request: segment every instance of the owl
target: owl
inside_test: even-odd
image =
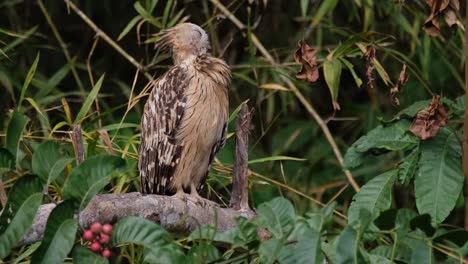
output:
[[[139,167],[142,193],[167,195],[172,194],[197,200],[202,200],[198,193],[205,183],[211,165],[215,156],[225,143],[227,131],[228,109],[228,90],[230,85],[231,75],[229,66],[221,59],[214,57],[210,54],[210,44],[207,33],[200,27],[191,23],[183,23],[162,32],[156,44],[159,48],[171,50],[174,65],[158,79],[151,82],[151,90],[145,106],[141,122],[141,144],[139,148]]]

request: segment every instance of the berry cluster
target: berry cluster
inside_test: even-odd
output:
[[[110,241],[110,236],[112,232],[112,224],[106,224],[102,225],[102,224],[98,222],[94,222],[90,227],[90,229],[86,230],[83,235],[83,240],[91,242],[89,249],[94,252],[98,253],[100,252],[103,257],[111,257],[111,251],[105,247]]]

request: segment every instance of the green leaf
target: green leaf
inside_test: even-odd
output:
[[[361,137],[349,148],[344,158],[344,168],[353,168],[359,166],[362,162],[363,158],[369,150],[373,149],[394,150],[401,150],[413,147],[415,145],[419,142],[416,137],[408,133],[410,122],[407,120],[401,120],[388,126],[379,126],[370,131],[367,135]]]
[[[426,238],[422,232],[411,232],[410,235],[404,238],[403,242],[411,248],[411,256],[409,264],[432,263],[436,263],[433,256],[432,247],[432,243],[429,238]]]
[[[124,243],[133,243],[144,246],[150,248],[155,248],[170,243],[172,239],[169,234],[165,229],[154,223],[150,221],[143,218],[137,217],[127,217],[122,219],[114,226],[111,238],[111,245],[114,246]]]
[[[277,197],[270,201],[264,203],[259,206],[257,211],[258,215],[255,221],[260,227],[266,228],[272,233],[274,237],[279,239],[284,238],[291,232],[294,227],[295,223],[295,212],[294,208],[290,202],[286,199],[281,197]]]
[[[67,76],[71,69],[70,64],[68,63],[66,63],[47,81],[50,86],[55,87]]]
[[[23,100],[24,100],[25,94],[28,88],[30,83],[34,76],[35,72],[36,71],[40,56],[40,53],[38,53],[34,62],[29,71],[27,75],[24,83],[22,88],[20,98],[18,102],[18,112],[20,108]]]
[[[413,103],[413,104],[406,108],[400,111],[396,114],[395,118],[399,118],[403,116],[412,117],[416,116],[417,113],[424,108],[428,106],[431,102],[431,100],[421,100],[423,101],[418,101]]]
[[[96,194],[109,183],[111,177],[111,173],[124,165],[124,161],[118,157],[107,155],[97,155],[99,156],[94,156],[86,160],[77,167],[73,168],[63,188],[63,195],[64,199],[73,199],[80,203],[80,209],[85,207],[94,195]]]
[[[339,110],[340,108],[338,103],[337,100],[342,69],[342,65],[339,59],[333,59],[329,60],[326,60],[323,65],[324,77],[329,89],[331,95],[332,101],[333,106],[335,110]]]
[[[420,146],[421,152],[421,156],[418,164],[419,168],[416,174],[414,183],[415,187],[416,204],[420,214],[428,213],[431,216],[433,224],[439,224],[447,217],[456,204],[458,198],[462,189],[464,179],[461,164],[461,148],[455,136],[449,129],[442,128],[434,139],[422,141]]]
[[[280,255],[281,251],[284,246],[283,247],[283,243],[280,239],[272,238],[261,242],[259,248],[258,247],[258,252],[260,259],[260,263],[271,264],[275,263],[278,259]]]
[[[33,155],[32,162],[32,168],[33,172],[39,176],[43,182],[47,185],[60,175],[65,168],[67,164],[73,161],[73,158],[64,157],[64,156],[61,152],[59,144],[53,141],[46,141],[39,146],[36,150]]]
[[[417,138],[406,132],[409,130],[410,122],[406,120],[402,120],[400,121],[388,126],[379,126],[369,132],[366,136],[362,137],[352,145],[354,146],[358,152],[364,152],[374,148],[389,150],[401,150],[418,143]]]
[[[228,120],[228,124],[230,124],[237,116],[237,115],[240,111],[243,104],[248,102],[250,100],[247,100],[245,101],[240,104],[239,105],[231,114]]]
[[[249,220],[240,216],[236,221],[236,226],[231,229],[222,233],[217,232],[213,225],[202,226],[194,230],[188,237],[189,241],[206,240],[224,243],[229,244],[233,247],[242,247],[257,239],[257,227]]]
[[[360,236],[359,232],[352,226],[348,225],[341,233],[338,239],[336,251],[337,256],[337,263],[344,264],[355,264],[366,263],[363,258],[359,250],[359,246]]]
[[[373,61],[376,70],[379,75],[384,82],[388,87],[391,83],[390,77],[389,76],[385,69],[375,57]]]
[[[292,161],[305,161],[306,159],[297,158],[293,157],[283,156],[271,156],[273,157],[269,157],[252,160],[248,161],[248,164],[260,163],[264,162],[273,161],[283,160]]]
[[[360,192],[355,195],[348,211],[348,218],[349,224],[359,220],[360,218],[359,214],[362,209],[367,209],[372,215],[372,219],[379,215],[379,213],[387,209],[391,206],[392,198],[392,188],[397,176],[397,170],[391,170],[377,176],[369,181],[361,188]]]
[[[366,154],[365,152],[358,152],[352,145],[347,151],[345,154],[343,162],[343,168],[346,169],[351,169],[357,167],[362,164],[363,161]],[[354,143],[355,144],[357,141]]]
[[[213,245],[210,243],[204,242],[197,245],[191,247],[191,248],[187,254],[188,260],[189,258],[192,263],[211,263],[215,262],[220,259],[220,254],[218,249]]]
[[[144,252],[144,263],[159,264],[167,264],[171,263],[175,264],[188,262],[189,263],[193,263],[189,261],[191,260],[187,260],[185,256],[178,246],[172,243],[170,244],[164,245],[160,247],[154,248],[146,248]],[[196,263],[198,262],[193,262]]]
[[[22,237],[29,229],[32,224],[37,211],[42,201],[42,185],[37,177],[30,175],[26,175],[17,181],[10,191],[7,203],[0,218],[0,259],[3,259],[10,254],[10,250],[15,246]]]
[[[357,87],[360,88],[363,83],[362,79],[357,75],[354,69],[354,67],[349,61],[342,57],[340,59],[345,65],[351,73],[355,82]]]
[[[165,26],[167,25],[168,17],[169,17],[169,13],[171,9],[173,2],[173,0],[168,0],[166,3],[166,5],[164,9],[162,21],[162,25]]]
[[[6,149],[2,148],[0,148],[0,180],[3,175],[6,172],[10,171],[14,169],[15,159],[13,155]]]
[[[371,254],[382,256],[390,260],[393,256],[393,263],[408,263],[411,259],[412,250],[411,249],[405,242],[399,241],[398,240],[396,247],[392,246],[382,245],[378,247],[371,251],[373,253]],[[397,260],[400,262],[395,262],[395,260]]]
[[[22,135],[27,123],[29,122],[29,118],[19,112],[15,111],[13,114],[7,129],[6,140],[6,147],[8,150],[15,158],[16,167],[20,166],[19,165],[19,157],[18,152],[20,139]]]
[[[401,184],[408,185],[411,180],[416,172],[420,154],[419,148],[415,148],[408,156],[406,156],[400,164],[398,168],[398,178]]]
[[[73,262],[75,264],[108,264],[109,262],[107,258],[101,256],[82,246],[75,246],[72,252]]]
[[[35,250],[39,247],[41,242],[37,242],[33,244],[28,246],[26,250],[20,255],[16,258],[14,260],[12,263],[12,264],[25,263],[21,261],[27,258],[33,254]]]
[[[18,37],[14,40],[12,41],[2,49],[4,53],[6,53],[25,41],[37,31],[38,26],[35,26],[33,27],[20,36],[18,34]]]
[[[68,255],[73,246],[78,226],[78,221],[74,218],[75,208],[72,201],[64,201],[55,207],[48,218],[41,245],[37,251],[32,255],[32,264],[38,263],[42,263],[46,264],[51,263],[63,263],[64,258]]]
[[[81,122],[83,118],[87,115],[90,109],[98,94],[103,82],[104,77],[104,73],[99,79],[91,91],[88,95],[79,112],[76,118],[74,123],[77,124]]]
[[[163,28],[163,25],[155,18],[137,1],[136,1],[134,5],[135,10],[147,21],[152,24],[158,28]]]
[[[183,14],[185,10],[182,8],[167,24],[166,28],[170,28],[174,26],[179,20],[180,18]]]
[[[128,243],[134,243],[143,246],[147,249],[145,259],[151,263],[180,263],[184,256],[180,248],[173,243],[170,234],[164,229],[158,225],[148,220],[138,217],[128,217],[121,220],[114,226],[111,238],[110,246],[115,246],[119,244]]]
[[[317,26],[320,22],[320,21],[326,13],[333,11],[336,6],[338,2],[338,0],[324,0],[320,6],[312,21],[312,26]]]
[[[30,103],[30,104],[36,111],[37,112],[41,115],[44,116],[44,115],[40,109],[40,108],[34,100],[33,98],[27,97],[24,99]]]
[[[119,36],[118,35],[117,41],[119,41],[126,36],[131,29],[142,19],[142,16],[138,15],[133,18],[122,31]]]
[[[309,229],[297,238],[297,243],[288,256],[281,258],[280,263],[290,264],[305,263],[323,263],[323,255],[321,252],[321,234],[317,230]]]
[[[382,256],[372,254],[368,254],[369,262],[371,264],[392,264],[393,262],[386,258]]]

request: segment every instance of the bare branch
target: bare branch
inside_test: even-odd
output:
[[[103,223],[114,223],[123,218],[130,216],[139,216],[159,224],[168,231],[185,234],[189,233],[201,225],[215,224],[220,232],[227,231],[235,226],[235,218],[240,217],[250,218],[256,215],[251,211],[247,212],[243,212],[228,208],[222,208],[215,206],[208,202],[205,207],[188,200],[184,201],[179,198],[172,196],[150,195],[143,195],[140,193],[127,193],[125,194],[108,194],[96,195],[87,206],[79,215],[79,223],[82,228],[86,228],[96,221]],[[40,207],[37,213],[31,228],[19,243],[21,245],[30,244],[42,239],[48,217],[55,206],[54,204],[45,204]]]

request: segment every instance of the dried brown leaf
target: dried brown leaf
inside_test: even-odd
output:
[[[304,79],[311,83],[316,82],[319,76],[319,73],[317,67],[316,56],[317,50],[312,48],[303,41],[299,41],[298,48],[294,54],[295,61],[301,64],[301,70],[296,74],[296,78],[300,79]]]
[[[430,8],[431,12],[424,24],[423,28],[429,35],[434,36],[439,36],[441,32],[440,24],[439,19],[443,17],[449,27],[451,27],[457,24],[458,20],[457,14],[459,10],[459,0],[426,0],[426,2]]]
[[[407,64],[403,64],[403,66],[399,76],[399,78],[395,86],[390,90],[391,100],[392,104],[399,106],[400,104],[400,102],[398,98],[397,97],[398,93],[402,91],[403,86],[405,85],[408,80],[409,76],[406,73]]]
[[[444,18],[448,26],[451,27],[457,24],[458,19],[455,11],[451,9],[450,9],[446,11],[444,15]]]
[[[437,95],[433,97],[432,101],[429,106],[425,108],[418,112],[410,128],[410,131],[417,136],[422,140],[426,140],[435,137],[440,129],[445,126],[448,115],[444,107],[440,102],[440,97],[441,96]]]
[[[375,67],[374,61],[375,59],[375,55],[376,51],[374,47],[370,46],[366,51],[364,54],[367,63],[366,64],[366,69],[367,85],[368,89],[373,89],[375,86],[375,79],[374,75]]]

